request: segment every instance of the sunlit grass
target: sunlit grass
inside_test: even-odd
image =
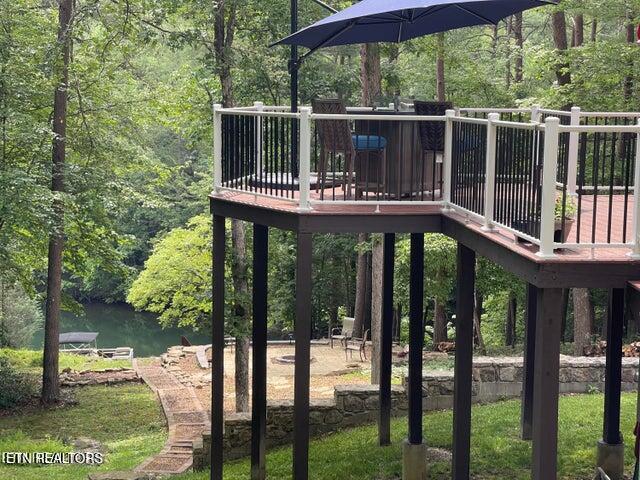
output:
[[[131,368],[131,360],[113,360],[97,357],[60,352],[59,365],[60,372],[68,367],[72,370],[81,371],[91,370],[93,371],[111,368]],[[25,349],[12,349],[4,348],[0,350],[0,357],[5,357],[18,369],[35,373],[39,373],[42,368],[42,359],[43,355],[42,351],[29,350]]]
[[[342,431],[311,442],[309,469],[314,480],[393,480],[401,478],[401,442],[407,433],[406,417],[392,421],[392,446],[380,448],[377,444],[377,426],[368,426]],[[519,439],[520,401],[514,400],[473,407],[472,444],[472,477],[476,480],[529,480],[530,474],[531,443]],[[592,480],[594,471],[596,441],[601,437],[602,427],[603,395],[577,395],[560,397],[559,444],[559,478],[567,480]],[[425,442],[432,446],[450,449],[452,438],[452,412],[431,412],[424,417]],[[626,440],[626,457],[627,471],[631,471],[633,459],[633,428],[635,424],[636,394],[623,394],[622,399],[622,418],[621,427]],[[282,480],[291,478],[291,448],[280,448],[267,453],[267,478]],[[238,480],[250,478],[248,459],[225,464],[225,480]],[[447,478],[448,463],[432,463],[429,479]],[[180,476],[180,480],[208,480],[208,471]]]
[[[66,441],[80,437],[87,437],[103,442],[107,449],[105,462],[101,467],[69,465],[47,466],[9,466],[0,464],[0,480],[85,480],[90,472],[99,471],[132,469],[149,456],[160,451],[166,439],[165,420],[155,396],[145,385],[133,385],[85,387],[76,390],[77,405],[59,408],[35,410],[25,414],[17,414],[0,418],[0,451],[23,452],[45,451],[50,452],[63,452],[71,450]]]

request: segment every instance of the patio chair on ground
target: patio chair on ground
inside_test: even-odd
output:
[[[333,328],[330,333],[330,345],[333,349],[333,343],[334,339],[339,340],[341,344],[347,343],[345,342],[352,337],[355,319],[351,317],[343,317],[343,327]]]
[[[435,181],[441,178],[442,167],[444,155],[445,133],[445,122],[419,122],[420,143],[422,150],[422,166],[429,165],[431,168],[432,181],[431,185],[433,190],[437,188],[442,189],[442,180]],[[429,116],[444,116],[447,110],[454,108],[451,102],[414,101],[414,106],[416,115]],[[422,179],[422,188],[425,189],[425,179],[429,172],[420,172]]]
[[[361,362],[367,360],[366,351],[366,342],[369,335],[369,330],[366,330],[362,338],[353,337],[350,339],[346,340],[345,347],[345,360],[347,360],[347,354],[351,353],[350,354],[352,360],[353,357],[353,352],[356,351],[359,353]]]
[[[342,155],[345,196],[351,198],[355,171],[355,182],[356,198],[360,197],[363,191],[373,188],[384,189],[386,166],[386,150],[387,142],[385,138],[377,135],[360,135],[352,132],[348,120],[316,120],[316,128],[320,149],[318,163],[318,180],[316,184],[316,192],[320,191],[321,200],[324,198],[324,189],[326,185],[328,164],[327,157],[331,155]],[[322,114],[347,115],[347,110],[343,101],[336,99],[312,100],[313,113]],[[362,163],[365,167],[364,171],[368,171],[368,167],[372,157],[378,161],[378,165],[376,169],[379,173],[379,179],[364,178],[369,175],[359,175],[355,165]],[[336,179],[332,176],[330,185],[335,186]]]

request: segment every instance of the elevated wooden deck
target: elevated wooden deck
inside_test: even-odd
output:
[[[401,233],[422,232],[443,233],[457,240],[535,284],[553,284],[559,287],[567,286],[618,287],[634,280],[640,281],[640,260],[630,257],[630,248],[567,248],[557,249],[553,258],[543,258],[537,255],[538,246],[528,243],[520,242],[512,232],[499,227],[490,232],[483,230],[482,225],[465,214],[454,211],[444,211],[440,205],[410,202],[388,205],[364,201],[360,203],[317,203],[309,210],[301,210],[295,201],[245,193],[225,192],[210,197],[212,213],[218,215],[289,230],[314,233]],[[632,232],[631,215],[624,212],[630,208],[632,198],[628,197],[626,203],[623,196],[614,196],[610,206],[608,197],[600,196],[595,203],[592,196],[582,198],[580,222],[577,218],[568,227],[567,243],[576,243],[579,228],[582,241],[591,241],[595,207],[595,242],[622,242],[624,219],[627,223],[627,242]],[[615,221],[609,234],[607,224],[610,207]]]

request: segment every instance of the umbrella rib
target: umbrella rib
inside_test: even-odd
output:
[[[430,7],[412,19],[412,21],[416,21],[424,17],[438,12],[448,7],[448,5],[444,6]]]
[[[323,40],[299,58],[298,61],[300,63],[307,57],[333,40],[356,25],[357,21],[351,21],[346,25],[335,33],[329,37]]]
[[[489,24],[493,25],[497,25],[497,22],[475,12],[457,3],[455,4],[453,4],[453,5],[466,12],[476,17]]]

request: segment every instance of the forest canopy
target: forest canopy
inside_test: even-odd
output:
[[[288,48],[268,46],[289,32],[289,0],[184,0],[75,1],[68,37],[61,43],[57,1],[18,0],[0,3],[0,281],[41,302],[46,296],[49,238],[63,230],[62,296],[64,308],[74,310],[87,301],[124,302],[157,313],[161,322],[206,328],[210,311],[208,194],[212,184],[212,104],[251,105],[255,101],[278,105],[289,103]],[[463,29],[398,44],[340,47],[320,51],[309,57],[301,69],[300,101],[306,104],[319,97],[340,97],[352,106],[363,103],[363,87],[368,81],[361,68],[365,57],[378,63],[376,101],[383,103],[394,97],[424,99],[443,97],[459,107],[506,107],[540,105],[555,109],[578,105],[586,110],[640,111],[636,73],[640,52],[635,33],[640,14],[639,0],[563,0],[558,4],[511,16],[497,25]],[[320,336],[345,312],[355,312],[358,262],[370,267],[372,238],[319,237],[314,246],[314,330]],[[502,343],[519,334],[514,322],[511,336],[505,334],[505,317],[521,323],[524,287],[496,266],[480,263],[486,317],[490,322],[488,342]],[[286,232],[270,232],[270,276],[274,301],[269,304],[272,330],[280,335],[293,325],[294,238]],[[241,319],[249,314],[250,229],[230,223],[229,294],[230,329],[237,333],[247,331]],[[432,271],[427,279],[428,318],[441,318],[446,324],[453,314],[453,245],[434,236],[425,251]],[[72,46],[63,87],[66,106],[64,189],[52,189],[52,145],[59,141],[53,129],[54,105],[65,44]],[[301,27],[325,16],[327,12],[312,1],[299,1]],[[400,276],[406,264],[406,238],[398,247]],[[399,280],[396,294],[405,304],[406,286]],[[58,226],[56,205],[64,205],[63,223]],[[602,296],[592,292],[598,314],[602,306]],[[350,2],[330,1],[334,8],[345,8]]]

